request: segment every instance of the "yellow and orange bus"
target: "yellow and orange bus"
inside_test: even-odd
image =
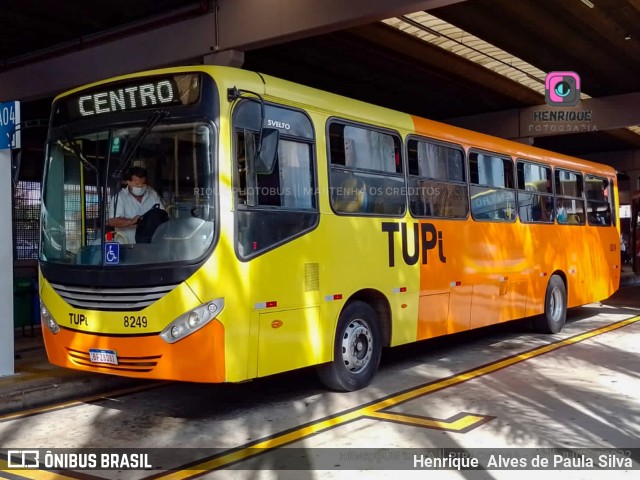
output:
[[[132,377],[200,382],[238,382],[314,365],[328,388],[350,391],[367,386],[376,371],[383,348],[531,316],[540,331],[557,332],[564,326],[567,308],[607,298],[618,288],[620,275],[618,204],[615,171],[610,167],[445,125],[248,71],[224,67],[194,66],[131,74],[79,88],[56,97],[53,103],[44,171],[40,266],[41,312],[46,349],[51,363],[71,368]],[[108,227],[114,199],[132,167],[141,167],[165,215],[134,242]]]

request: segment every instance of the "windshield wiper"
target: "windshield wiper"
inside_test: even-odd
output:
[[[157,110],[149,117],[147,121],[134,138],[131,143],[127,143],[121,157],[119,166],[114,171],[112,174],[112,178],[115,182],[116,185],[122,181],[122,178],[136,150],[141,143],[151,130],[161,118],[168,116],[169,112],[165,110]]]

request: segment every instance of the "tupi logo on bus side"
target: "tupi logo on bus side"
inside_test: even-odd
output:
[[[423,265],[428,263],[428,251],[437,247],[438,253],[438,258],[441,263],[446,263],[446,258],[443,249],[443,244],[442,231],[438,231],[434,225],[430,223],[419,223],[408,224],[405,222],[382,222],[382,231],[388,233],[389,258],[389,267],[395,267],[395,234],[400,231],[402,242],[402,254],[404,262],[408,265],[412,265],[416,264],[421,256]],[[413,252],[409,253],[408,230],[410,227],[413,231]]]

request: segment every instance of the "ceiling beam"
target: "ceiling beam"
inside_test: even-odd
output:
[[[219,10],[143,32],[117,36],[112,41],[84,47],[80,44],[73,51],[56,54],[54,50],[47,59],[10,69],[0,74],[0,101],[17,100],[25,101],[54,95],[69,88],[125,73],[170,65],[201,62],[203,56],[231,49],[243,50],[337,30],[420,10],[425,10],[463,1],[459,0],[398,0],[391,2],[384,0],[326,0],[320,3],[315,0],[280,0],[276,2],[266,2],[262,0],[219,0]]]
[[[29,100],[54,95],[64,90],[105,78],[134,71],[154,68],[196,58],[211,52],[215,43],[213,14],[210,13],[163,27],[49,58],[38,62],[11,69],[0,74],[0,101],[15,100]]]
[[[341,0],[280,0],[276,2],[260,0],[219,0],[220,42],[220,49],[233,48],[237,49],[258,48],[286,41],[294,40],[312,35],[317,35],[378,21],[383,19],[410,13],[429,10],[463,2],[464,0]]]
[[[373,43],[385,46],[393,51],[396,56],[406,58],[415,64],[416,68],[425,68],[433,72],[438,72],[452,82],[467,83],[474,89],[486,92],[490,91],[524,104],[538,104],[545,99],[542,95],[519,83],[482,66],[461,56],[407,34],[380,22],[361,26],[348,30],[351,34]]]
[[[582,100],[578,106],[571,108],[551,107],[543,105],[457,118],[448,119],[447,123],[504,138],[522,138],[537,137],[596,131],[612,130],[632,126],[640,125],[640,92]]]

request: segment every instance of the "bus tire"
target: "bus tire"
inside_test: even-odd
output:
[[[536,330],[542,333],[557,333],[561,331],[566,321],[567,307],[567,296],[565,284],[561,278],[557,275],[552,275],[547,286],[545,297],[545,301],[544,314],[540,317],[536,319],[535,324]]]
[[[382,337],[379,323],[376,313],[373,308],[363,301],[354,301],[346,306],[339,317],[334,344],[334,360],[318,367],[318,374],[322,383],[330,389],[337,391],[354,391],[364,388],[369,384],[377,370],[380,361],[382,348]]]

